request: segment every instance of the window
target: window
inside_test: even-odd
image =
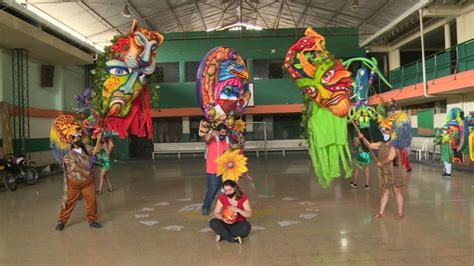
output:
[[[169,82],[179,82],[179,63],[175,62],[171,63],[158,63],[155,72],[155,74],[157,78],[158,83]]]
[[[200,62],[186,62],[185,65],[185,81],[188,82],[194,82],[196,81],[197,73],[199,68]]]
[[[182,118],[155,118],[154,121],[155,137],[154,141],[157,143],[171,143],[180,142],[183,136],[182,123]]]
[[[446,113],[447,111],[447,100],[442,100],[440,101],[423,103],[404,106],[401,109],[409,115],[417,115],[418,111],[426,109],[434,109],[434,114],[442,113]]]
[[[290,76],[287,72],[283,67],[283,59],[255,59],[254,62],[254,80],[273,79],[280,79],[287,78]]]
[[[296,114],[279,114],[273,116],[273,127],[274,139],[278,139],[282,140],[289,139],[298,139],[303,138],[304,129],[301,125],[301,112]]]

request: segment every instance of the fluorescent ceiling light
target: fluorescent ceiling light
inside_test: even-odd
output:
[[[24,7],[47,21],[60,29],[65,33],[67,33],[72,36],[79,40],[92,46],[98,50],[98,51],[103,52],[104,50],[104,46],[98,44],[92,41],[85,36],[78,32],[61,22],[49,15],[43,11],[35,7],[31,4],[27,4],[27,2],[20,0],[16,0],[14,1],[20,4]]]
[[[247,30],[262,30],[262,27],[257,26],[245,23],[242,23],[238,22],[233,24],[225,26],[221,26],[213,28],[208,29],[207,32],[216,31],[220,31],[228,29],[231,31],[238,31],[243,29],[241,28],[245,28]]]

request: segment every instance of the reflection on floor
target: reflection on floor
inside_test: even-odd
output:
[[[439,168],[413,163],[413,169],[404,187],[406,199],[406,217],[400,221],[395,219],[395,201],[391,198],[384,218],[378,221],[371,218],[378,208],[380,192],[374,169],[369,189],[350,189],[348,180],[339,179],[328,189],[321,189],[316,181],[307,154],[293,154],[286,157],[271,155],[266,159],[250,158],[250,167],[255,189],[248,181],[242,181],[243,190],[249,195],[254,212],[250,221],[253,227],[250,235],[241,245],[222,242],[217,243],[205,217],[199,213],[206,188],[203,158],[165,159],[116,163],[111,172],[114,189],[112,193],[105,192],[98,197],[100,220],[105,226],[101,229],[91,229],[87,225],[83,203],[79,203],[63,233],[54,230],[59,209],[62,190],[62,175],[43,178],[34,187],[21,184],[16,192],[0,191],[0,264],[45,265],[65,265],[69,264],[92,265],[270,265],[336,265],[340,264],[361,265],[425,265],[430,264],[453,265],[474,265],[474,188],[470,187],[474,180],[473,174],[454,172],[452,180],[442,180]]]

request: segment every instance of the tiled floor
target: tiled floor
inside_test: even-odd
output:
[[[199,210],[206,188],[203,159],[187,157],[181,160],[161,158],[154,161],[137,161],[114,164],[111,175],[115,189],[112,193],[104,192],[98,199],[102,230],[88,228],[82,201],[77,207],[70,221],[62,233],[54,230],[60,206],[62,175],[43,178],[34,187],[21,184],[16,192],[0,191],[0,265],[14,264],[29,265],[283,265],[474,265],[474,199],[474,174],[455,172],[451,180],[441,180],[439,168],[415,163],[404,188],[406,199],[406,216],[402,221],[395,220],[395,205],[392,197],[383,220],[374,220],[370,217],[377,211],[380,193],[377,178],[372,178],[370,191],[359,188],[353,191],[348,185],[349,181],[340,179],[327,189],[321,189],[314,178],[308,156],[304,154],[291,154],[284,158],[277,155],[270,155],[268,159],[250,158],[250,173],[254,180],[255,189],[246,181],[242,182],[243,190],[249,195],[255,216],[249,220],[254,228],[242,245],[223,242],[216,243],[214,235],[208,228],[207,217],[203,217]]]

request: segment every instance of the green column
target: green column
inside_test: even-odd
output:
[[[180,61],[179,64],[179,82],[181,83],[185,82],[185,63],[184,61]]]

